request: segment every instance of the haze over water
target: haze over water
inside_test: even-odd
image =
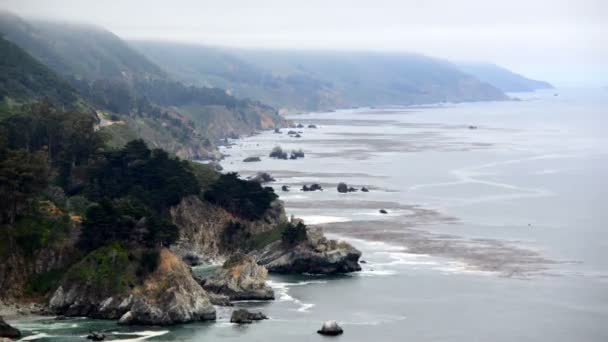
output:
[[[315,332],[323,320],[337,319],[346,331],[339,341],[608,341],[608,262],[605,257],[608,235],[605,224],[608,218],[604,202],[608,191],[605,176],[608,166],[608,138],[604,131],[607,126],[608,98],[606,90],[555,90],[529,94],[516,94],[522,101],[450,104],[401,108],[351,109],[327,113],[308,113],[290,117],[295,123],[314,124],[319,128],[302,128],[302,138],[268,132],[234,141],[235,145],[222,151],[230,155],[221,163],[227,171],[237,171],[245,177],[266,170],[278,180],[270,184],[285,202],[288,213],[305,219],[308,224],[320,224],[330,236],[348,240],[363,252],[363,272],[341,277],[270,276],[278,300],[268,303],[251,302],[236,304],[264,311],[272,319],[244,327],[228,324],[230,309],[218,308],[218,323],[189,324],[168,328],[118,327],[115,322],[73,319],[63,321],[22,319],[16,325],[27,333],[56,340],[76,340],[90,330],[108,330],[118,339],[182,340],[323,341]],[[271,160],[266,155],[277,144],[288,150],[302,148],[307,157],[297,160]],[[335,189],[339,181],[355,187],[367,186],[371,191],[340,194]],[[324,192],[300,192],[302,184],[321,183]],[[261,156],[261,163],[242,163],[244,157]],[[281,192],[281,185],[290,185],[291,191]],[[382,208],[389,212],[384,216],[377,211]]]

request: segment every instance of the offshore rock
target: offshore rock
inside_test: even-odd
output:
[[[328,240],[323,234],[321,229],[316,227],[307,227],[307,239],[293,246],[288,245],[281,241],[276,241],[264,247],[261,251],[255,252],[259,264],[265,266],[269,272],[282,273],[294,273],[325,274],[348,273],[362,270],[358,262],[361,252],[346,242],[339,242],[335,240]]]

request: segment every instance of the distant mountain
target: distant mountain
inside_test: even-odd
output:
[[[118,37],[112,33],[96,26],[79,24],[71,24],[42,21],[27,21],[10,13],[0,11],[0,31],[6,39],[15,42],[40,61],[61,75],[71,76],[78,79],[127,78],[167,78],[166,74],[157,66],[129,47]]]
[[[328,109],[342,107],[373,105],[403,105],[449,101],[457,102],[468,101],[503,100],[507,97],[499,90],[461,71],[449,62],[420,55],[406,54],[350,52],[291,51],[233,49],[174,43],[143,41],[134,41],[130,44],[170,73],[186,83],[202,86],[215,86],[229,89],[235,96],[255,98],[279,108],[306,110]]]
[[[78,98],[76,92],[71,86],[43,64],[39,62],[18,46],[0,37],[0,102],[9,102],[13,103],[26,102],[34,99],[46,97],[64,105],[73,104]]]
[[[27,21],[9,13],[0,13],[0,33],[8,40],[18,45],[62,77],[86,99],[97,108],[101,119],[113,117],[120,120],[121,125],[107,124],[103,129],[120,145],[126,141],[125,136],[143,138],[153,146],[158,146],[185,158],[199,158],[209,156],[218,140],[224,137],[250,133],[261,128],[270,128],[284,121],[273,108],[256,101],[239,99],[218,88],[188,86],[169,75],[157,65],[110,32],[98,27],[50,22]]]
[[[547,82],[530,79],[499,66],[489,63],[460,63],[457,64],[460,69],[484,82],[488,83],[505,92],[521,92],[532,91],[540,89],[544,89],[553,88],[553,86]]]

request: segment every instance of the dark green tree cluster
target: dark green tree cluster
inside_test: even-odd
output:
[[[200,186],[187,161],[183,161],[175,157],[171,157],[164,150],[158,149],[150,150],[142,140],[135,140],[128,143],[120,150],[102,153],[91,165],[89,169],[89,178],[86,191],[91,200],[99,201],[105,198],[113,199],[128,196],[136,198],[146,205],[155,210],[161,212],[178,203],[181,198],[188,195],[197,195],[200,191]]]
[[[178,237],[178,229],[166,218],[169,207],[178,204],[182,197],[200,194],[200,186],[188,162],[168,155],[165,151],[158,149],[150,150],[142,140],[133,140],[120,150],[100,153],[90,165],[88,182],[85,191],[89,199],[99,203],[89,208],[86,214],[79,246],[85,249],[93,249],[107,244],[112,241],[122,241],[150,247],[171,245]]]
[[[253,220],[260,219],[271,206],[271,203],[278,197],[270,187],[263,187],[257,182],[243,180],[239,178],[237,173],[228,173],[221,175],[217,181],[204,193],[204,198],[212,203],[222,207],[237,216],[249,220]]]
[[[307,235],[306,226],[302,222],[298,222],[295,226],[293,223],[287,223],[283,231],[281,238],[283,243],[291,246],[296,245],[303,241],[307,240]]]
[[[29,153],[44,150],[52,167],[57,170],[57,182],[63,186],[67,185],[74,169],[87,163],[90,156],[103,146],[104,142],[102,137],[94,131],[95,118],[91,115],[73,110],[63,110],[54,105],[49,99],[38,102],[25,106],[0,122],[0,134],[3,138],[0,148],[15,150],[21,149]]]

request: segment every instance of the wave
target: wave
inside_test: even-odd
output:
[[[278,301],[287,301],[292,302],[299,306],[295,311],[302,312],[309,312],[310,309],[316,305],[312,303],[305,303],[296,298],[292,297],[289,293],[289,288],[295,286],[303,286],[315,284],[324,284],[327,282],[323,280],[315,280],[295,282],[294,283],[286,282],[279,282],[268,280],[267,284],[273,288],[277,292]]]
[[[138,341],[144,340],[155,337],[161,336],[166,334],[169,333],[169,330],[154,331],[150,331],[146,330],[147,331],[133,332],[112,332],[113,335],[125,335],[138,336],[134,338],[120,339],[115,339],[112,341],[119,341],[123,342]]]

